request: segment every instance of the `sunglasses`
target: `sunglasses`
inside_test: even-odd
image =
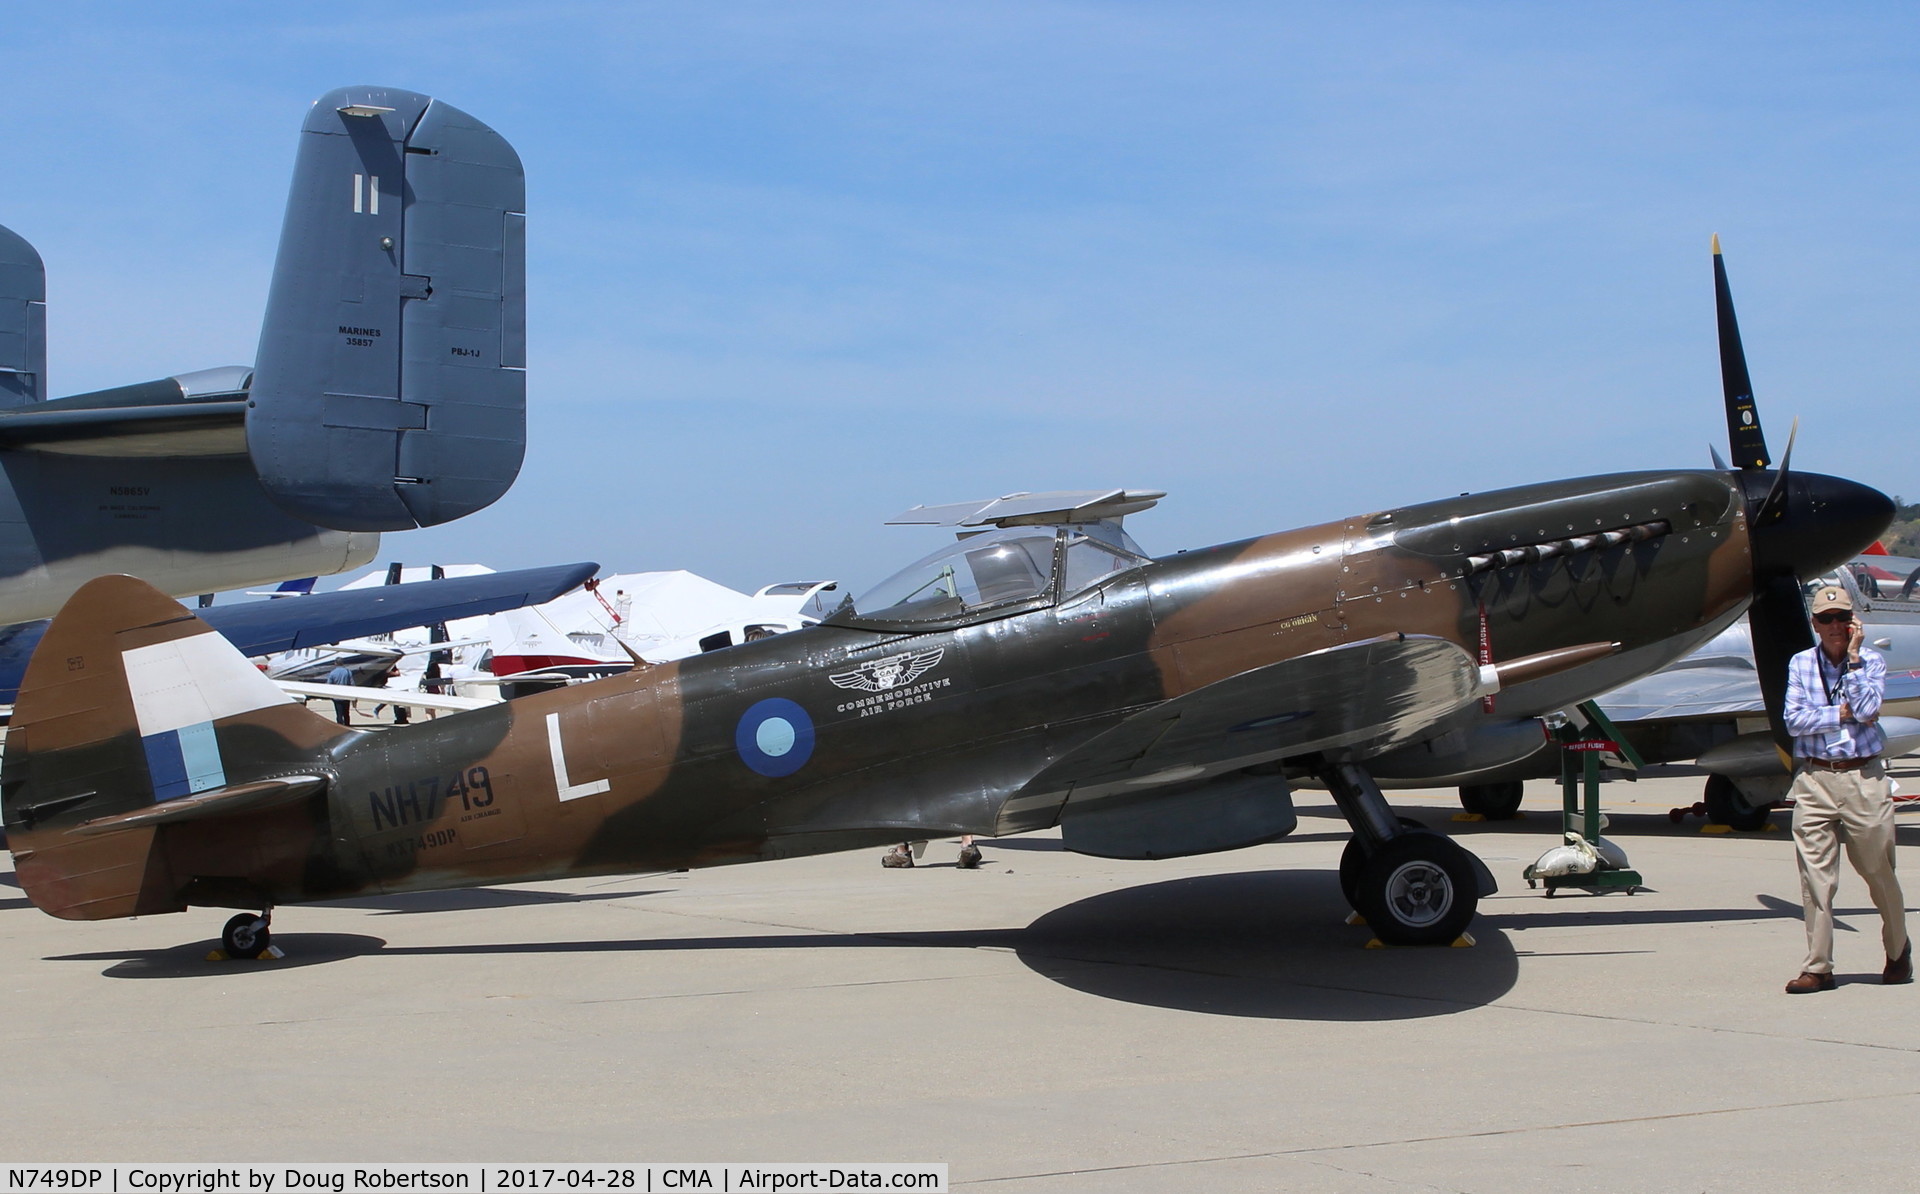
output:
[[[1827,611],[1814,616],[1813,621],[1822,624],[1831,624],[1849,621],[1852,619],[1852,613],[1845,611]]]

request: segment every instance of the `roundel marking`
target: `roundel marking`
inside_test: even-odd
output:
[[[782,698],[768,698],[753,704],[740,719],[735,734],[736,749],[744,762],[756,773],[770,777],[782,777],[798,771],[810,758],[815,742],[815,730],[810,717],[798,703]]]

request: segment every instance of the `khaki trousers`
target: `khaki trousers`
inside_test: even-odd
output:
[[[1833,901],[1838,882],[1840,843],[1844,839],[1848,859],[1863,878],[1882,920],[1882,942],[1888,958],[1897,957],[1908,943],[1903,894],[1895,872],[1895,826],[1890,784],[1883,763],[1877,760],[1853,771],[1837,772],[1800,766],[1789,794],[1795,801],[1792,824],[1802,888],[1808,946],[1804,972],[1825,975],[1833,971]]]

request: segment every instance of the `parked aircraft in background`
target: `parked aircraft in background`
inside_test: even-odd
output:
[[[1120,522],[1162,496],[1150,490],[1024,495],[915,514],[961,535],[806,629],[374,735],[290,706],[276,687],[187,611],[137,580],[108,576],[83,587],[53,623],[22,688],[0,787],[21,886],[43,911],[76,920],[145,915],[200,905],[243,909],[222,933],[229,954],[257,954],[276,905],[349,896],[741,862],[964,833],[1003,835],[1059,825],[1066,849],[1107,857],[1161,858],[1232,849],[1280,838],[1296,827],[1288,781],[1309,774],[1327,785],[1354,831],[1339,868],[1342,890],[1384,941],[1411,944],[1453,941],[1495,884],[1485,865],[1447,837],[1403,825],[1373,780],[1372,768],[1406,748],[1564,709],[1682,657],[1748,612],[1769,713],[1778,732],[1786,655],[1810,637],[1799,581],[1842,564],[1889,525],[1892,501],[1854,481],[1772,467],[1748,388],[1728,386],[1727,414],[1736,467],[1592,476],[1440,500],[1151,559]]]
[[[443,696],[486,702],[630,670],[637,660],[664,662],[809,625],[800,608],[817,594],[834,588],[830,581],[768,585],[750,596],[685,571],[615,574],[568,590],[543,603],[531,603],[496,613],[281,653],[266,660],[269,676],[280,681],[322,682],[334,666],[345,663],[363,685],[380,690],[384,703],[438,709],[472,706],[438,700]],[[397,564],[385,572],[370,572],[343,585],[342,593],[489,572],[479,564],[400,569]]]
[[[836,591],[834,582],[798,582],[767,585],[749,596],[684,570],[616,574],[599,580],[592,589],[569,594],[542,607],[500,618],[495,625],[505,631],[507,622],[517,624],[518,634],[497,633],[495,672],[502,675],[545,667],[564,651],[550,635],[555,632],[585,655],[579,662],[628,661],[634,654],[649,662],[665,662],[796,629],[815,621],[802,612],[818,593]],[[551,629],[542,643],[540,623]]]
[[[110,572],[135,575],[174,595],[198,594],[344,570],[374,558],[381,532],[443,523],[485,507],[506,491],[519,470],[524,446],[524,182],[517,154],[495,131],[445,102],[391,88],[349,87],[322,96],[306,117],[254,367],[231,366],[47,401],[44,267],[32,246],[11,231],[0,231],[0,624],[48,617],[87,579]]]

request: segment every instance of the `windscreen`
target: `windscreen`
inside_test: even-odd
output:
[[[852,614],[863,619],[890,621],[927,621],[953,618],[973,611],[1027,599],[1050,590],[1056,532],[1050,528],[1019,528],[974,536],[946,546],[854,598]]]

